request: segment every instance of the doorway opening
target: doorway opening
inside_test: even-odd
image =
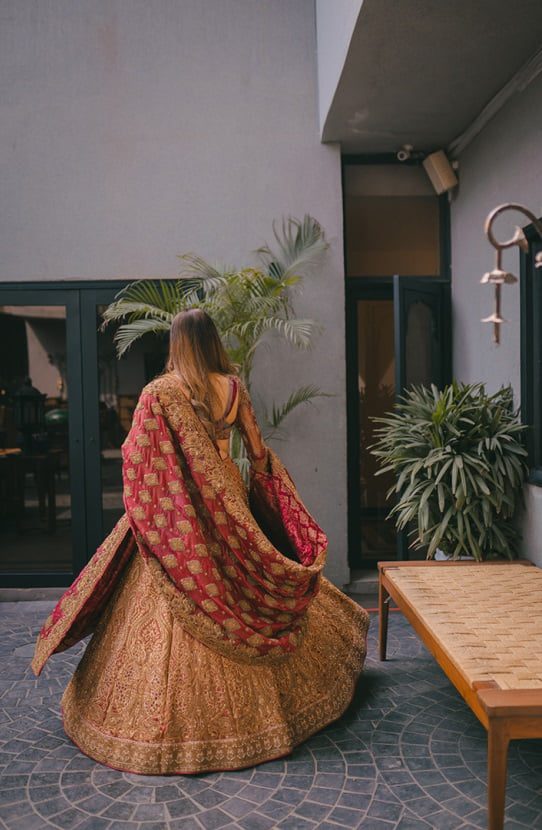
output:
[[[122,495],[121,450],[141,388],[164,367],[167,345],[165,338],[146,338],[136,343],[122,360],[117,360],[112,327],[101,330],[101,313],[126,283],[63,283],[40,284],[0,284],[0,579],[5,587],[65,586],[71,583],[124,512]]]
[[[400,164],[394,158],[385,163],[366,157],[344,157],[343,162],[346,286],[347,388],[348,427],[348,499],[349,563],[353,570],[375,568],[377,561],[409,558],[407,534],[397,534],[393,521],[386,518],[394,502],[386,495],[394,483],[393,473],[378,475],[378,462],[369,450],[375,439],[376,418],[383,416],[410,385],[435,383],[440,388],[451,380],[451,357],[449,227],[448,201],[446,196],[436,196],[421,164]]]

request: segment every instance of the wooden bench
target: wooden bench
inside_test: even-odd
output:
[[[508,745],[511,739],[542,738],[542,570],[527,561],[473,563],[475,562],[379,562],[379,644],[381,661],[386,659],[389,600],[393,599],[469,706],[488,732],[488,830],[502,830],[504,819]]]

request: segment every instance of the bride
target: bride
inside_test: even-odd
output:
[[[322,576],[328,539],[303,504],[292,480],[275,452],[264,444],[247,389],[227,357],[213,320],[200,309],[179,312],[172,322],[167,369],[142,389],[129,433],[122,447],[124,515],[56,605],[40,631],[31,667],[38,676],[49,657],[94,634],[63,695],[61,705],[65,732],[86,755],[110,767],[142,774],[179,774],[238,769],[280,757],[342,714],[350,701],[365,658],[368,614]],[[248,488],[228,452],[230,431],[234,426],[240,431],[252,467]]]

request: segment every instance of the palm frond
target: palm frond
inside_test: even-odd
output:
[[[133,319],[140,317],[151,317],[170,322],[179,307],[179,289],[178,280],[162,280],[158,281],[144,280],[138,280],[122,288],[116,295],[114,300],[105,310],[102,315],[103,322],[101,326],[102,331],[111,322],[129,317]]]
[[[174,315],[185,308],[201,308],[208,312],[216,324],[230,357],[249,388],[253,361],[257,350],[271,347],[272,338],[268,336],[272,332],[296,348],[305,349],[310,348],[313,336],[323,328],[313,320],[297,318],[290,297],[290,289],[301,283],[303,277],[319,260],[328,246],[322,228],[314,218],[307,214],[302,221],[291,217],[273,223],[274,246],[265,245],[257,251],[261,265],[238,269],[211,264],[202,257],[192,252],[179,255],[180,269],[178,278],[171,280],[137,280],[124,287],[104,313],[102,328],[112,322],[121,323],[114,335],[118,358],[124,355],[134,342],[147,335],[164,335],[168,333]],[[269,429],[280,439],[283,422],[294,408],[319,396],[328,396],[316,387],[303,387],[291,395],[283,405],[273,407]],[[244,476],[248,476],[248,462],[241,443],[236,438],[231,455],[237,460]]]
[[[264,418],[264,427],[267,438],[278,438],[282,429],[284,421],[292,411],[302,404],[311,403],[318,397],[333,397],[333,393],[327,393],[323,391],[318,387],[314,385],[307,385],[298,388],[292,392],[286,401],[282,405],[273,404],[270,414],[265,413]]]
[[[321,326],[313,320],[304,318],[298,318],[286,319],[282,317],[269,316],[258,321],[257,330],[262,332],[271,330],[275,331],[285,338],[290,343],[298,348],[307,349],[311,346],[314,333],[321,330]]]
[[[120,326],[116,331],[113,338],[116,344],[118,358],[122,357],[135,342],[145,335],[150,334],[168,333],[170,329],[170,325],[165,321],[149,318],[142,318]]]
[[[214,291],[224,286],[227,282],[227,274],[229,273],[225,268],[221,271],[216,267],[212,265],[203,258],[196,254],[189,252],[178,256],[182,263],[182,267],[180,273],[180,277],[199,281],[200,284],[206,293]]]
[[[302,221],[292,217],[282,218],[281,229],[277,230],[277,223],[273,221],[273,232],[276,242],[276,247],[274,251],[268,244],[258,248],[256,252],[270,274],[281,281],[294,285],[299,276],[307,273],[319,264],[329,245],[325,238],[324,232],[318,221],[306,213]]]

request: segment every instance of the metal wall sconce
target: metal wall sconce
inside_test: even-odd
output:
[[[496,250],[496,264],[493,270],[484,274],[480,281],[483,284],[493,284],[495,289],[495,305],[494,312],[481,321],[493,324],[493,342],[500,344],[500,325],[504,322],[508,322],[501,316],[501,291],[502,285],[516,283],[519,279],[513,274],[502,270],[502,251],[517,244],[525,253],[529,252],[529,244],[522,229],[517,226],[513,237],[505,242],[499,242],[495,237],[492,230],[492,225],[497,216],[508,210],[515,210],[525,215],[532,222],[542,240],[542,224],[532,212],[521,204],[513,203],[505,203],[498,206],[489,213],[486,219],[484,229],[487,238]],[[542,268],[542,251],[535,256],[535,268]]]

